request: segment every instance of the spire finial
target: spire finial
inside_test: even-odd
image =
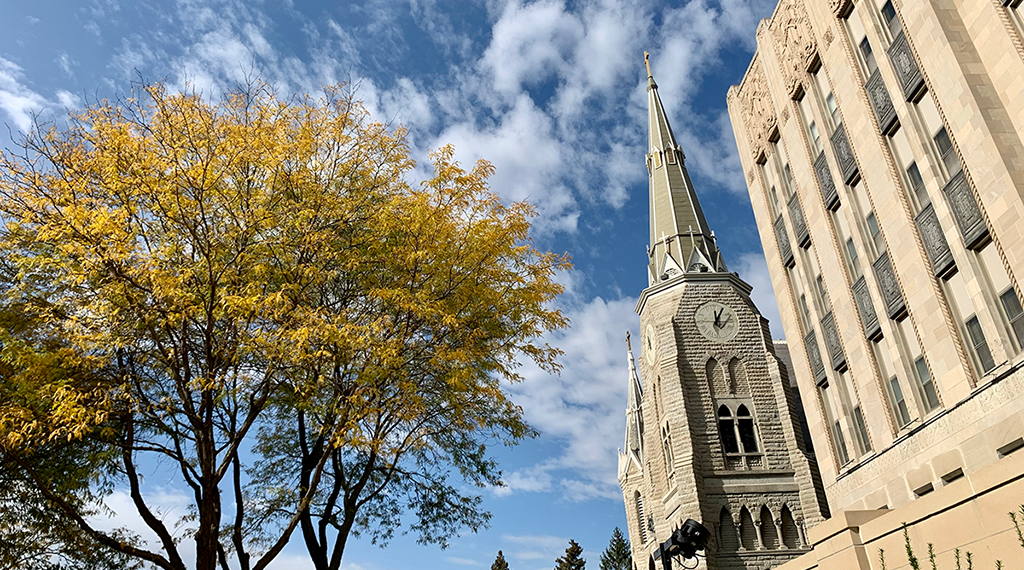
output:
[[[646,50],[644,53],[645,64],[647,69],[648,77],[652,77],[649,60],[649,54]]]
[[[628,351],[631,353],[631,345],[630,332],[626,330],[626,339]]]

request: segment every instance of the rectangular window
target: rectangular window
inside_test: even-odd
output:
[[[783,169],[785,184],[787,191],[786,195],[791,196],[795,191],[795,187],[790,167],[788,163],[784,165]]]
[[[858,442],[862,454],[866,453],[871,451],[871,447],[866,426],[861,409],[860,405],[856,405],[853,410],[854,422],[857,430]]]
[[[889,381],[890,388],[893,401],[893,407],[894,415],[900,428],[905,426],[911,421],[910,414],[897,376],[893,376]]]
[[[842,466],[850,462],[850,458],[843,433],[843,429],[841,424],[837,417],[836,411],[831,400],[831,396],[828,383],[819,386],[819,392],[826,417],[831,428],[834,445],[839,465]]]
[[[986,339],[980,323],[977,317],[972,315],[965,323],[966,328],[975,354],[984,373],[986,373],[996,366],[988,346]]]
[[[654,159],[655,168],[660,168],[662,165],[662,160],[661,153],[660,151],[656,151],[653,153]]]
[[[1024,311],[1014,288],[1009,288],[1000,295],[1000,300],[1019,347],[1024,346]]]
[[[931,202],[918,167],[915,161],[907,167],[906,172],[911,184],[913,196],[918,204],[918,210],[924,209]]]
[[[774,217],[777,218],[780,216],[781,212],[779,201],[776,190],[776,189],[773,185],[770,190],[770,194],[772,201],[772,205]]]
[[[846,240],[846,248],[848,265],[854,280],[858,279],[863,275],[855,245],[852,238]]]
[[[892,38],[896,38],[901,31],[901,25],[897,16],[891,0],[887,0],[881,9],[883,20],[885,21]]]
[[[881,253],[885,251],[884,241],[876,218],[873,212],[869,212],[866,222],[872,241],[876,251],[876,258],[881,255]]]
[[[830,312],[830,304],[827,291],[824,285],[822,276],[819,274],[816,278],[816,286],[819,299],[824,313]]]
[[[813,321],[809,308],[805,294],[800,294],[800,306],[802,317],[804,320],[805,330],[809,330],[812,325]]]
[[[877,68],[877,64],[874,56],[873,51],[867,38],[865,36],[859,43],[860,51],[868,71],[869,75],[873,74]]]
[[[958,173],[962,168],[954,149],[945,127],[943,127],[932,137],[935,143],[942,161],[950,177]]]
[[[923,357],[918,357],[915,362],[915,371],[923,397],[923,403],[926,407],[925,414],[938,408],[940,404],[935,386],[930,374],[926,363]]]
[[[666,151],[666,156],[668,165],[669,164],[676,164],[676,155],[674,150],[670,149],[671,150]]]
[[[820,154],[823,149],[818,130],[815,121],[810,121],[809,128],[816,151],[816,154]]]
[[[841,120],[835,100],[834,96],[830,91],[826,98],[826,104],[832,119],[833,123],[833,129],[837,128],[841,124]]]

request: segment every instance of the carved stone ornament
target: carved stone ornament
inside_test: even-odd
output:
[[[794,96],[803,89],[807,69],[814,59],[817,52],[817,45],[807,20],[806,11],[801,0],[782,0],[776,10],[770,25],[774,45],[780,61],[785,86],[790,96]]]
[[[842,17],[849,9],[852,0],[830,0],[831,8],[834,14],[838,17]]]
[[[940,277],[946,275],[955,266],[954,261],[944,234],[933,208],[932,204],[929,204],[914,218],[929,258],[932,264],[934,274]]]
[[[822,151],[814,163],[814,167],[819,184],[826,207],[830,210],[835,210],[839,204],[839,197],[824,151]]]
[[[893,104],[881,75],[877,68],[869,78],[865,85],[868,95],[877,118],[880,130],[884,134],[888,134],[894,126],[897,120],[897,116]]]
[[[747,176],[748,183],[752,183],[754,178],[754,172],[752,168],[748,169]]]
[[[858,167],[846,135],[844,125],[840,124],[833,133],[830,138],[835,153],[846,184],[851,184],[858,176]]]
[[[779,248],[783,263],[786,267],[790,267],[794,265],[794,256],[785,225],[784,218],[780,215],[774,223],[774,227]]]
[[[868,338],[873,340],[881,334],[880,324],[867,286],[865,277],[862,275],[852,287],[856,304],[861,316],[865,334]]]
[[[788,107],[784,107],[781,113],[781,122],[783,126],[785,126],[790,116],[789,108]]]
[[[884,301],[886,305],[886,310],[889,317],[895,319],[900,320],[906,313],[906,305],[887,252],[882,253],[879,257],[873,264],[873,269]]]
[[[792,223],[794,227],[794,231],[797,242],[800,247],[806,248],[810,246],[810,239],[805,220],[797,194],[795,192],[790,198],[788,202],[788,206]]]
[[[892,63],[906,100],[912,102],[925,87],[923,77],[915,60],[907,39],[901,30],[888,49],[887,53]]]
[[[819,347],[816,338],[815,332],[813,329],[805,336],[804,340],[813,375],[817,384],[820,384],[828,379],[827,378]]]
[[[823,35],[824,44],[826,49],[830,46],[831,43],[834,38],[834,34],[831,27],[826,29]]]
[[[834,370],[841,371],[847,369],[845,353],[844,353],[834,317],[832,312],[829,312],[821,321],[824,339],[831,361]]]
[[[769,147],[769,135],[776,126],[776,114],[766,78],[761,65],[756,55],[747,74],[740,86],[741,112],[750,140],[752,153],[756,162],[761,162],[766,155]]]
[[[950,179],[943,189],[962,235],[967,248],[972,249],[985,242],[988,235],[988,229],[962,169]]]

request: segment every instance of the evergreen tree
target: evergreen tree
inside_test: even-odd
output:
[[[556,565],[555,570],[585,570],[586,561],[580,557],[583,548],[577,543],[571,539],[565,555],[556,559]]]
[[[509,570],[509,566],[503,555],[502,551],[499,549],[496,559],[492,565],[490,570]]]
[[[617,526],[613,531],[609,545],[601,555],[600,560],[600,570],[629,570],[631,566],[631,553],[629,541],[623,535]]]

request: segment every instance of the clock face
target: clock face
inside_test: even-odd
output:
[[[730,307],[715,301],[709,301],[698,308],[695,314],[695,319],[698,330],[707,339],[717,342],[723,342],[733,339],[738,331],[739,325],[736,314]]]
[[[648,363],[652,365],[656,362],[656,347],[655,332],[653,326],[649,324],[646,328],[644,334],[643,352]]]

